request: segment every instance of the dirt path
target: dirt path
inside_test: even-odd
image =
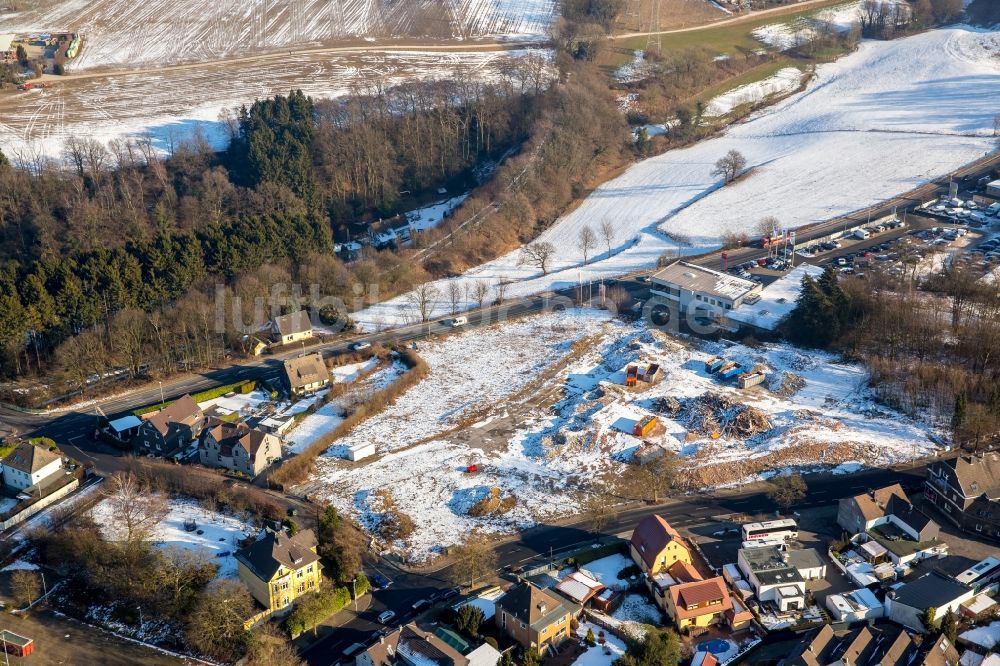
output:
[[[753,21],[761,17],[778,16],[797,13],[805,9],[813,7],[819,8],[847,4],[844,0],[807,0],[793,5],[787,5],[745,14],[700,25],[659,31],[633,32],[616,34],[611,36],[611,40],[624,39],[653,35],[663,35],[693,32],[711,29],[723,26]]]

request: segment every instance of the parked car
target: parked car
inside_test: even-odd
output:
[[[377,573],[369,577],[369,581],[377,588],[382,590],[386,589],[392,585],[392,581],[387,578],[381,574]]]
[[[365,342],[357,342],[350,346],[353,351],[358,351],[370,348],[371,346],[370,342]]]
[[[420,599],[412,605],[413,611],[418,613],[423,611],[431,606],[431,602],[427,599]]]
[[[391,610],[386,610],[379,614],[378,621],[383,624],[387,624],[391,622],[396,616],[395,612]]]
[[[460,592],[458,588],[453,588],[448,589],[443,595],[441,599],[447,600],[458,596]]]

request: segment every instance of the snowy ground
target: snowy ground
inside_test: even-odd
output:
[[[628,582],[619,579],[617,574],[623,569],[630,567],[634,565],[632,559],[620,554],[610,555],[580,566],[581,568],[591,575],[602,584],[606,587],[617,589],[622,589]]]
[[[788,67],[780,70],[770,77],[763,80],[740,86],[714,98],[706,105],[704,115],[708,117],[716,117],[725,115],[737,107],[748,105],[755,105],[765,101],[770,97],[790,93],[798,88],[802,79],[802,71],[795,67]]]
[[[228,145],[228,134],[219,114],[240,105],[297,89],[315,98],[331,98],[351,93],[352,87],[376,80],[385,88],[410,81],[452,79],[495,80],[499,68],[510,58],[543,51],[514,50],[510,51],[387,51],[370,47],[352,47],[346,52],[304,54],[282,61],[271,60],[207,64],[140,72],[125,71],[65,80],[46,90],[6,92],[0,98],[0,142],[6,155],[16,162],[27,162],[39,157],[60,160],[66,139],[71,136],[88,136],[105,143],[117,138],[149,136],[155,149],[167,153],[199,131],[213,147],[221,149]]]
[[[862,367],[839,363],[833,356],[778,344],[756,349],[712,343],[683,344],[635,325],[609,320],[604,312],[572,310],[515,321],[504,326],[466,331],[420,346],[431,369],[429,376],[377,417],[361,424],[317,461],[316,472],[300,490],[351,514],[375,535],[384,516],[377,492],[388,491],[399,510],[413,518],[417,532],[398,549],[412,559],[423,560],[474,532],[503,533],[578,512],[579,488],[600,480],[612,486],[627,482],[630,460],[642,441],[631,434],[635,421],[655,412],[661,425],[645,438],[680,453],[707,486],[734,484],[790,468],[838,468],[896,463],[934,451],[931,428],[877,407],[865,386],[867,375]],[[726,429],[717,440],[694,427],[690,418],[696,398],[709,393],[759,409],[771,423],[766,432],[745,438]],[[720,353],[750,368],[760,364],[771,374],[766,384],[744,392],[705,373],[703,360]],[[666,375],[660,383],[636,392],[623,389],[624,369],[630,363],[646,364],[658,362]],[[468,509],[494,491],[517,500],[508,513],[471,517]],[[357,464],[338,459],[342,446],[374,442],[379,456]],[[614,577],[628,561],[590,563],[585,569],[608,567],[599,574]],[[669,414],[661,405],[664,398],[678,399],[683,411]],[[785,373],[793,373],[802,383],[795,390],[787,389]],[[587,346],[571,350],[572,342],[584,339]],[[466,472],[471,464],[478,465],[478,473]]]
[[[599,638],[603,632],[605,643],[596,645],[587,649],[584,653],[573,662],[573,666],[611,666],[616,660],[624,655],[626,648],[625,644],[621,639],[597,625],[587,622],[581,622],[577,630],[577,635],[582,639],[586,638],[588,631],[592,631],[595,638]]]
[[[519,266],[517,251],[466,272],[462,282],[513,280],[507,292],[512,297],[576,284],[578,279],[610,277],[653,266],[664,251],[695,253],[719,247],[721,236],[729,231],[750,231],[760,218],[772,215],[788,228],[829,219],[903,192],[969,162],[996,148],[991,122],[1000,103],[999,33],[959,26],[886,42],[864,42],[856,52],[819,68],[806,90],[762,111],[718,137],[639,162],[617,178],[596,189],[585,201],[540,236],[558,248],[552,271],[546,277],[530,265]],[[576,242],[584,226],[595,228],[606,218],[618,229],[610,258],[605,249],[585,268]],[[711,173],[715,162],[731,148],[744,153],[753,173],[725,189]],[[368,327],[406,321],[405,296],[359,312],[355,318]],[[443,301],[437,311],[446,314]]]
[[[201,553],[210,561],[219,566],[218,578],[235,578],[237,574],[237,563],[233,555],[238,547],[238,541],[257,532],[252,526],[234,517],[206,510],[193,500],[183,499],[170,499],[167,515],[157,526],[153,538],[158,548],[174,547]],[[110,501],[106,499],[97,504],[90,512],[106,538],[115,538],[115,531],[111,528]],[[194,519],[198,526],[196,532],[187,532],[184,528],[184,521]]]
[[[329,44],[361,37],[376,38],[428,37],[438,39],[498,37],[508,39],[544,39],[555,10],[553,0],[458,0],[443,3],[436,0],[410,0],[403,2],[362,0],[144,0],[63,0],[44,4],[42,8],[2,16],[5,32],[72,30],[82,33],[85,41],[79,58],[71,62],[71,71],[111,66],[132,68],[144,65],[163,65],[195,61],[213,61],[250,54]]]

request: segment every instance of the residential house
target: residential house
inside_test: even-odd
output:
[[[778,546],[743,548],[738,551],[738,565],[760,603],[769,602],[780,612],[786,612],[804,609],[806,603],[805,594],[805,580],[801,573],[790,563],[787,553]]]
[[[308,310],[299,310],[294,312],[274,318],[270,323],[270,331],[272,340],[278,344],[285,345],[313,338],[313,329]]]
[[[378,640],[355,657],[355,666],[495,666],[502,655],[494,648],[486,643],[464,654],[437,635],[420,629],[414,622],[398,628],[384,636],[379,636]]]
[[[134,446],[138,453],[159,456],[171,456],[176,454],[199,437],[205,422],[205,415],[189,394],[185,395],[159,410],[142,416],[143,422],[133,439]]]
[[[889,486],[851,497],[839,499],[837,522],[841,527],[851,535],[863,532],[875,525],[877,521],[885,517],[889,499],[894,496],[907,501],[909,500],[901,485],[897,483]]]
[[[1000,559],[994,556],[989,556],[984,559],[954,576],[955,580],[961,583],[969,586],[977,593],[994,585],[995,583],[1000,582]]]
[[[317,550],[317,540],[312,530],[303,530],[291,537],[287,532],[267,529],[261,532],[252,543],[236,552],[239,576],[254,598],[268,610],[273,612],[288,608],[299,596],[316,590],[320,587],[322,576]]]
[[[651,578],[680,560],[691,565],[692,561],[689,546],[674,528],[664,519],[656,514],[644,518],[635,528],[630,539],[630,554],[643,573]]]
[[[0,463],[0,472],[4,486],[13,491],[18,492],[27,490],[44,482],[51,477],[62,473],[62,459],[60,455],[47,449],[28,442],[21,442]]]
[[[285,360],[283,364],[287,383],[292,394],[299,396],[308,394],[322,389],[329,385],[331,381],[329,372],[321,354],[315,353],[296,358]]]
[[[255,477],[281,457],[281,442],[277,436],[252,427],[243,422],[228,422],[211,416],[199,439],[199,452],[200,462],[205,466],[220,467]]]
[[[935,627],[939,625],[941,619],[950,610],[957,614],[962,603],[972,598],[975,594],[971,588],[937,571],[932,571],[887,593],[885,604],[885,616],[897,623],[918,632],[923,632],[927,630],[923,622],[925,612],[932,607],[935,611]]]
[[[782,666],[959,666],[959,656],[956,649],[942,636],[933,641],[921,641],[894,627],[872,627],[866,626],[844,632],[836,632],[831,625],[825,624],[800,642],[788,657],[778,663]]]
[[[666,612],[678,629],[683,631],[691,627],[704,627],[725,622],[726,613],[733,609],[733,602],[722,577],[715,577],[710,579],[677,584],[669,588],[666,603]]]
[[[884,606],[870,589],[861,588],[856,590],[839,594],[831,594],[827,596],[826,605],[835,621],[849,624],[881,618],[884,614]]]
[[[947,519],[962,529],[978,536],[1000,540],[1000,455],[994,452],[975,456],[964,456],[933,462],[928,469],[928,479],[925,485],[925,497],[936,506]]]
[[[655,601],[660,608],[667,612],[669,589],[674,586],[680,584],[702,581],[703,577],[694,566],[683,561],[679,560],[666,569],[653,576],[647,576],[646,581]]]
[[[520,582],[508,589],[505,594],[496,601],[495,606],[496,611],[495,620],[498,628],[525,648],[535,648],[543,655],[550,646],[557,646],[571,636],[571,621],[581,611],[580,607],[528,582]]]

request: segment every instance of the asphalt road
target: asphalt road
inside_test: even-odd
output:
[[[429,574],[407,573],[384,563],[376,569],[394,582],[387,590],[375,590],[370,607],[355,618],[325,635],[302,655],[310,666],[331,666],[343,661],[343,650],[355,643],[368,644],[376,639],[376,632],[384,626],[377,621],[378,615],[389,608],[397,614],[390,626],[396,626],[414,619],[412,604],[436,592],[440,593],[453,586],[450,566]],[[714,523],[715,517],[734,513],[756,514],[774,511],[775,506],[762,492],[719,497],[706,494],[682,498],[659,506],[640,506],[619,511],[603,530],[603,535],[628,534],[646,515],[659,514],[674,526],[683,529]],[[570,524],[541,525],[521,533],[517,539],[497,545],[498,575],[508,566],[517,567],[529,562],[541,562],[551,555],[557,561],[566,555],[594,543],[599,536],[589,530],[584,520]],[[908,468],[864,470],[847,476],[827,474],[807,476],[808,492],[805,500],[791,507],[791,511],[833,504],[840,498],[856,495],[867,490],[898,482],[908,489],[917,489],[922,483],[927,466],[920,465]],[[440,604],[455,604],[457,598]]]

